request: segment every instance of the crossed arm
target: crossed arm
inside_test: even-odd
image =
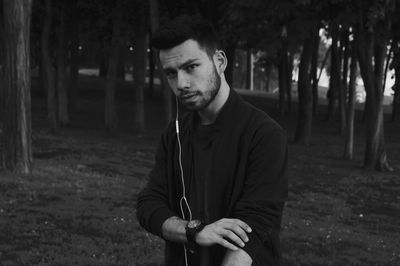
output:
[[[247,234],[251,232],[251,228],[244,222],[238,219],[230,219],[224,218],[205,226],[203,230],[198,233],[195,240],[198,245],[206,247],[218,244],[228,249],[223,260],[222,266],[251,265],[252,261],[251,257],[244,250],[238,247],[244,247],[245,243],[249,241]],[[162,233],[164,238],[171,241],[184,243],[187,242],[185,229],[187,222],[178,217],[174,216],[167,219],[162,226]]]

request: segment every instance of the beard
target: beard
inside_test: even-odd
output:
[[[220,89],[221,83],[221,78],[218,73],[215,66],[213,64],[213,69],[208,79],[206,84],[207,88],[208,89],[203,92],[199,90],[198,90],[193,93],[192,91],[191,94],[192,96],[198,98],[194,101],[190,101],[180,100],[183,105],[188,109],[191,111],[199,111],[204,109],[208,107],[214,100],[218,93]],[[186,94],[184,94],[179,97],[184,99],[185,95]]]

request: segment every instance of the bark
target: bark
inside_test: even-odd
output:
[[[286,111],[285,109],[286,105],[285,106],[285,101],[288,101],[287,97],[288,95],[287,93],[289,89],[289,79],[287,78],[289,69],[287,36],[286,28],[283,28],[281,37],[282,43],[281,49],[279,49],[279,60],[278,71],[279,93],[279,114],[281,118],[283,117]],[[269,75],[271,71],[270,67],[267,72],[268,74]],[[269,87],[269,76],[267,82],[267,83]]]
[[[359,21],[357,28],[356,39],[361,76],[362,76],[367,95],[366,110],[366,147],[364,157],[364,167],[368,169],[385,170],[392,170],[388,163],[387,158],[384,141],[383,112],[383,93],[382,89],[384,69],[384,61],[387,48],[386,47],[386,43],[381,36],[379,42],[376,40],[377,36],[376,32],[365,32],[362,21]]]
[[[156,56],[156,62],[157,68],[159,72],[159,76],[161,80],[161,86],[163,94],[164,107],[165,111],[165,124],[168,124],[170,120],[171,121],[173,114],[172,107],[173,109],[172,98],[172,93],[165,75],[162,70],[162,67],[158,56]],[[159,25],[159,15],[158,0],[149,0],[150,12],[150,23],[151,33],[153,33],[158,29]]]
[[[52,20],[52,12],[51,0],[45,0],[45,16],[44,21],[43,30],[41,34],[41,60],[43,79],[44,86],[46,91],[47,113],[47,117],[50,128],[54,134],[56,132],[58,127],[57,116],[56,87],[55,86],[55,72],[53,67],[51,58],[50,53],[49,42]]]
[[[347,121],[346,120],[346,103],[348,83],[348,71],[349,55],[350,57],[349,50],[349,31],[350,30],[346,29],[342,32],[341,45],[341,51],[343,54],[342,59],[343,57],[343,65],[341,73],[341,86],[338,88],[340,89],[339,94],[339,108],[340,122],[340,126],[339,131],[341,136],[345,135]]]
[[[3,18],[3,6],[1,0],[0,3],[0,66],[4,66],[5,57],[4,44],[4,30],[3,32],[4,27],[3,23],[4,19]],[[4,67],[0,67],[0,137],[1,139],[2,125],[5,102],[4,104],[3,86],[4,87],[3,81],[4,73]],[[0,150],[1,148],[1,141],[0,143]],[[2,161],[0,156],[0,162]],[[1,152],[0,155],[1,157]]]
[[[289,53],[288,60],[289,60],[288,65],[287,80],[288,78],[287,85],[288,83],[286,95],[287,95],[287,113],[289,114],[291,113],[292,105],[292,93],[291,95],[292,89],[292,74],[294,66],[293,63],[293,53]]]
[[[121,1],[118,1],[113,11],[113,26],[111,44],[108,62],[108,67],[106,79],[105,90],[105,127],[106,133],[111,135],[115,133],[118,124],[115,103],[115,91],[117,83],[118,60],[119,56],[120,44],[121,30],[122,18],[121,14],[122,12]]]
[[[70,38],[71,42],[70,49],[70,68],[69,91],[69,108],[72,113],[76,111],[78,96],[78,88],[79,66],[79,49],[78,51],[79,43],[79,29],[77,11],[78,13],[77,6],[77,0],[73,0],[71,3],[71,7],[73,16],[70,21],[71,25],[71,31]]]
[[[60,125],[65,125],[69,124],[68,101],[68,86],[67,63],[67,54],[66,31],[66,23],[65,2],[62,2],[60,10],[60,25],[58,31],[58,39],[57,62],[57,85],[58,107],[58,118]]]
[[[106,77],[108,72],[108,64],[107,60],[109,60],[110,47],[109,46],[108,41],[104,40],[103,40],[101,41],[100,42],[99,59],[99,77]]]
[[[298,91],[299,102],[298,105],[298,118],[294,142],[301,144],[309,145],[310,143],[312,127],[312,93],[310,81],[310,67],[312,56],[313,41],[312,37],[309,37],[305,40],[301,56],[299,68]]]
[[[341,82],[340,81],[340,54],[338,44],[337,46],[338,40],[339,30],[337,25],[333,24],[332,27],[332,31],[331,66],[331,71],[328,94],[327,96],[328,100],[328,107],[326,116],[324,120],[328,121],[332,119],[336,113],[338,102],[338,96],[340,89]]]
[[[147,48],[146,43],[146,33],[147,31],[145,27],[144,17],[142,15],[140,25],[135,33],[134,44],[135,44],[134,55],[134,79],[135,101],[134,106],[135,110],[134,117],[134,126],[135,130],[141,132],[145,130],[145,122],[144,99],[144,94],[146,71],[146,52]]]
[[[32,157],[31,142],[31,127],[30,70],[30,38],[31,0],[3,0],[4,22],[4,47],[5,51],[4,74],[4,89],[3,94],[4,100],[3,131],[1,135],[1,142],[2,164],[5,169],[19,173],[28,174],[31,172]]]
[[[353,44],[351,47],[351,56],[350,73],[350,77],[348,87],[348,99],[346,113],[345,141],[344,158],[351,160],[353,159],[354,135],[354,128],[355,106],[355,92],[357,72],[357,57],[356,48]]]
[[[246,55],[246,63],[247,61],[246,68],[246,87],[244,87],[248,90],[253,90],[253,67],[252,52],[251,48],[247,48]]]
[[[150,47],[150,52],[146,55],[148,55],[149,69],[149,80],[147,89],[146,93],[147,97],[151,99],[153,98],[154,90],[155,69],[155,58],[156,53],[154,53],[154,49],[151,49]]]
[[[318,29],[314,32],[313,41],[313,50],[312,54],[311,71],[312,86],[313,104],[313,116],[315,117],[317,114],[318,105],[319,101],[318,88],[318,80],[317,75],[318,67],[318,60],[319,44],[320,40],[319,33],[319,26]]]
[[[268,64],[265,68],[266,77],[265,88],[264,90],[267,92],[270,92],[270,85],[272,69],[273,69],[272,65],[270,65]],[[286,92],[283,93],[286,95]],[[287,91],[287,87],[286,85],[286,89]]]
[[[331,52],[331,47],[332,49],[331,45],[326,52],[321,65],[320,71],[318,75],[317,83],[319,83],[320,77],[321,79],[322,72],[325,67],[327,60]]]
[[[394,94],[393,96],[392,107],[391,122],[395,121],[397,116],[400,109],[400,50],[396,39],[393,39],[393,44],[395,47],[393,51],[393,58],[392,63],[391,65],[394,70],[395,74],[395,83],[393,87]]]
[[[125,80],[125,48],[122,44],[119,51],[118,67],[117,74],[117,78],[121,80]]]

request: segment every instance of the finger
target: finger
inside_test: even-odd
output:
[[[237,248],[236,246],[232,244],[228,241],[222,238],[221,237],[217,243],[224,247],[233,251],[234,251],[238,250],[238,246]]]
[[[244,247],[245,244],[243,240],[237,235],[233,232],[229,230],[224,230],[222,233],[223,236],[232,242],[239,246]]]
[[[247,232],[250,233],[252,230],[250,226],[246,223],[239,219],[232,219],[234,223],[238,225],[242,228]]]
[[[230,224],[228,228],[225,228],[233,232],[236,236],[240,237],[241,240],[245,242],[249,242],[247,241],[249,240],[247,234],[242,227],[239,226],[235,224]]]

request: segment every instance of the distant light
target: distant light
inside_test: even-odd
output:
[[[235,63],[235,67],[238,67],[239,65],[239,63]]]
[[[82,50],[83,48],[80,44],[78,47],[78,50]]]
[[[131,45],[129,48],[130,51],[133,51],[133,47]]]
[[[150,51],[149,47],[147,50],[148,54]]]

